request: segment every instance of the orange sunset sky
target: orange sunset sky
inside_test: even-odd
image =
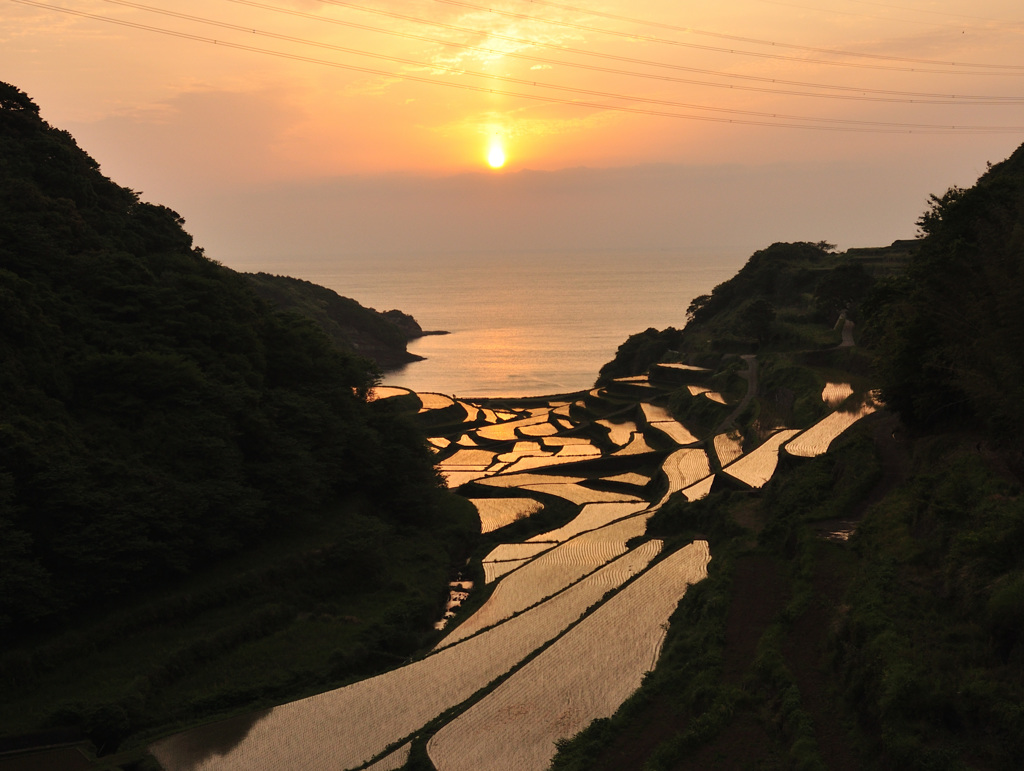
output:
[[[273,0],[46,0],[0,4],[0,77],[30,94],[51,124],[69,130],[112,179],[180,212],[209,256],[244,269],[277,267],[284,254],[362,254],[484,250],[629,248],[751,250],[776,240],[830,240],[845,246],[872,245],[911,235],[929,194],[972,183],[990,161],[1002,160],[1024,140],[1024,8],[1018,0],[781,0],[534,2],[523,0],[362,0],[353,3]],[[504,155],[504,167],[490,169],[490,154]]]

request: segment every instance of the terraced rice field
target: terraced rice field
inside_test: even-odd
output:
[[[529,473],[518,473],[516,474],[505,474],[494,476],[480,482],[487,486],[508,488],[517,487],[526,487],[530,485],[563,484],[569,484],[584,481],[585,477],[564,476]]]
[[[502,579],[486,602],[472,615],[460,624],[438,646],[447,646],[506,619],[561,591],[581,578],[626,552],[626,542],[630,539],[643,535],[649,515],[639,515],[575,537],[545,552]]]
[[[597,424],[603,426],[609,430],[609,440],[614,444],[621,446],[626,445],[637,432],[637,426],[633,421],[613,422],[609,420],[596,420]]]
[[[737,432],[728,432],[730,433],[719,434],[714,437],[714,448],[719,461],[720,465],[724,467],[741,456],[743,452],[742,443],[742,436]]]
[[[562,447],[556,453],[557,457],[572,457],[577,458],[594,457],[598,457],[602,454],[600,449],[589,443],[585,444],[569,444]]]
[[[556,542],[561,543],[582,533],[605,526],[621,518],[640,512],[648,506],[645,500],[637,502],[623,502],[593,503],[585,505],[574,519],[562,527],[530,538],[527,542],[532,543]]]
[[[636,430],[632,435],[628,444],[611,454],[618,456],[627,455],[643,454],[657,451],[647,443],[643,433]]]
[[[440,473],[445,482],[446,486],[450,489],[455,489],[470,482],[480,481],[495,472],[484,469],[468,470],[461,469],[455,470],[441,468]]]
[[[474,449],[461,449],[439,463],[442,468],[447,468],[468,466],[485,468],[493,464],[495,457],[495,453],[486,450]]]
[[[542,449],[539,442],[529,441],[518,441],[512,450],[498,455],[498,460],[511,463],[525,456],[550,456],[554,453]]]
[[[354,768],[383,753],[388,746],[403,741],[435,716],[465,700],[566,628],[613,587],[644,568],[657,553],[657,547],[635,549],[541,605],[482,634],[390,672],[274,708],[254,724],[245,738],[225,753],[211,752],[194,740],[200,729],[180,733],[154,743],[149,748],[166,771],[275,771],[286,768],[319,771]]]
[[[682,490],[710,476],[711,472],[709,460],[705,451],[701,449],[680,449],[668,456],[662,466],[662,470],[668,479],[668,489],[658,505],[663,504],[674,493]]]
[[[567,463],[575,463],[583,458],[577,457],[561,457],[549,454],[543,455],[521,457],[508,467],[507,473],[517,473],[550,466],[563,465]]]
[[[828,382],[822,392],[822,400],[830,406],[837,407],[853,393],[853,387],[848,383],[844,383]]]
[[[690,502],[706,497],[711,491],[715,476],[712,475],[682,490],[682,494]]]
[[[689,372],[700,373],[707,373],[712,371],[706,368],[680,363],[663,362],[656,365],[660,368],[672,369]]]
[[[511,409],[483,407],[436,394],[418,394],[424,411],[445,409],[442,436],[431,437],[431,447],[444,457],[438,467],[451,488],[471,481],[490,488],[533,492],[540,497],[471,498],[486,533],[542,510],[543,493],[583,506],[572,522],[521,543],[500,544],[481,561],[486,583],[498,582],[488,600],[447,635],[427,657],[385,674],[279,707],[259,719],[239,744],[222,754],[196,749],[190,731],[157,742],[151,749],[168,771],[353,768],[372,761],[374,771],[397,769],[408,759],[409,741],[429,720],[461,703],[560,634],[603,599],[608,590],[638,577],[500,686],[437,732],[428,749],[439,771],[546,768],[557,739],[570,736],[597,717],[611,715],[655,663],[664,634],[663,626],[689,583],[706,576],[707,544],[691,544],[643,573],[663,545],[652,539],[627,552],[626,542],[644,534],[648,518],[676,491],[692,501],[708,495],[714,482],[708,451],[685,447],[670,453],[653,449],[635,422],[594,418],[613,409],[625,415],[638,404],[628,396],[650,386],[645,377],[624,378],[610,395],[599,387],[585,400]],[[729,474],[759,488],[775,471],[780,446],[794,454],[820,454],[848,426],[877,407],[870,401],[858,412],[835,413],[806,431],[784,430],[744,457],[738,431],[713,438],[714,451]],[[613,460],[577,466],[596,479],[598,469],[615,469],[601,480],[635,486],[637,495],[589,489],[585,475],[536,473],[525,469],[588,461],[603,454],[587,434],[604,446],[603,429],[617,449]],[[661,407],[640,402],[646,424],[684,445],[697,439]],[[668,480],[668,494],[655,504],[641,496],[657,462]],[[821,393],[825,402],[839,400],[848,385],[832,383]],[[720,394],[692,384],[689,392],[725,403]],[[662,364],[662,368],[698,371],[702,368]]]
[[[540,440],[542,444],[545,448],[553,449],[560,448],[567,446],[580,445],[593,446],[592,441],[586,437],[576,436],[552,436],[545,437]]]
[[[405,766],[408,761],[411,750],[411,742],[405,745],[367,767],[364,771],[397,771]]]
[[[667,409],[661,406],[648,403],[641,403],[641,409],[644,415],[646,422],[649,423],[674,420],[674,419]]]
[[[533,415],[479,428],[476,432],[479,437],[490,440],[503,441],[513,441],[519,438],[515,430],[539,424],[548,424],[548,411],[544,410],[540,415]]]
[[[441,394],[429,393],[418,393],[421,403],[421,412],[433,410],[444,409],[452,406],[455,402],[449,397]]]
[[[544,771],[554,755],[556,740],[570,737],[597,718],[610,716],[640,684],[644,674],[655,666],[665,635],[664,625],[689,586],[705,577],[710,556],[706,542],[697,542],[678,551],[652,567],[471,708],[439,730],[428,743],[428,755],[438,771]]]
[[[619,474],[612,476],[605,477],[605,481],[627,484],[642,487],[647,485],[652,479],[648,476],[634,472],[626,472],[628,473]]]
[[[859,410],[849,412],[837,411],[827,416],[816,424],[799,435],[785,446],[785,451],[792,455],[802,457],[813,457],[825,453],[836,438],[851,426],[866,415],[873,413],[877,408],[869,402],[862,405]]]
[[[523,436],[538,437],[551,436],[559,432],[560,427],[548,422],[544,422],[531,425],[524,426],[518,429],[519,434]]]
[[[756,449],[727,466],[723,470],[732,476],[755,488],[760,488],[770,480],[777,466],[779,449],[788,440],[800,432],[796,429],[785,429],[772,435]]]
[[[527,559],[531,559],[541,553],[553,548],[553,543],[549,542],[542,543],[532,542],[525,543],[514,543],[500,544],[496,547],[483,558],[483,562],[492,562],[515,561]]]
[[[543,508],[540,502],[530,498],[474,498],[469,500],[477,509],[481,522],[481,533],[487,533],[499,529],[521,518],[530,516]]]
[[[625,493],[610,492],[588,488],[577,484],[568,483],[564,484],[536,484],[523,486],[521,489],[545,493],[557,496],[576,504],[582,504],[602,502],[629,502],[642,500],[637,496]]]
[[[676,444],[683,445],[689,445],[697,442],[698,438],[687,429],[683,424],[673,420],[662,421],[654,422],[650,424],[652,428],[663,432],[669,436]]]
[[[497,562],[488,562],[482,563],[485,576],[485,584],[489,584],[507,574],[527,563],[530,560],[525,558],[520,560]]]
[[[722,394],[716,391],[711,390],[709,387],[697,385],[688,385],[687,388],[690,394],[693,396],[703,395],[704,397],[721,404],[725,405],[726,401]]]
[[[376,386],[369,391],[367,398],[368,401],[382,400],[398,396],[409,395],[413,393],[410,390],[405,388],[389,386]]]

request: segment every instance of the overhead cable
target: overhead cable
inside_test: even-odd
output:
[[[546,0],[523,0],[533,5],[549,7],[576,12],[617,21],[621,21],[697,35],[753,44],[845,56],[937,65],[964,66],[979,68],[1005,67],[1013,65],[998,65],[983,63],[958,62],[877,54],[795,44],[734,35],[709,31],[652,20],[609,13]],[[961,15],[923,10],[919,12],[950,16]],[[893,6],[869,2],[865,4],[887,7]],[[851,0],[855,2],[864,2],[864,0]],[[981,19],[984,17],[964,17]],[[1000,21],[992,19],[983,19],[989,21]]]
[[[526,14],[483,6],[461,0],[433,0],[439,3],[490,13],[504,17],[543,23],[562,27],[634,40],[751,57],[831,66],[938,74],[994,74],[977,72],[925,69],[916,67],[861,63],[809,58],[712,46],[641,34],[595,27],[577,23],[536,17]],[[892,61],[917,62],[926,63],[932,66],[963,66],[993,71],[997,74],[1014,75],[1024,75],[1024,65],[970,64],[930,60],[920,60],[883,57]],[[824,49],[816,49],[824,52],[849,54],[849,52],[835,52]],[[768,41],[763,41],[767,45],[776,45]]]
[[[857,101],[917,104],[962,104],[966,102],[979,105],[1012,105],[1024,103],[1024,97],[971,95],[888,90],[812,83],[738,74],[631,59],[626,60],[729,78],[764,82],[782,86],[792,85],[808,88],[830,89],[849,93],[831,94],[737,85],[699,80],[592,65],[485,47],[409,32],[388,29],[267,4],[253,0],[224,0],[228,2],[335,25],[493,55],[499,55],[542,64],[668,82],[762,93]],[[522,45],[550,48],[603,58],[620,59],[625,57],[608,56],[602,53],[562,47],[503,35],[491,35],[480,30],[446,25],[401,15],[402,19],[440,26],[475,35],[485,34]]]
[[[557,97],[540,94],[516,92],[466,83],[458,83],[404,73],[398,73],[232,42],[48,4],[34,0],[11,0],[17,3],[188,40],[287,59],[391,78],[563,105],[621,112],[709,122],[849,132],[946,134],[967,133],[1024,133],[1024,127],[1004,126],[979,126],[912,124],[808,118],[779,114],[718,108],[657,100],[647,100],[589,90],[562,88],[587,95],[646,102],[661,105],[749,116],[744,118],[731,118],[691,114]],[[232,25],[245,32],[256,34],[254,29]],[[808,123],[786,123],[785,121],[812,121]],[[488,79],[504,79],[485,74]],[[530,83],[514,79],[505,79],[513,82]],[[429,65],[419,63],[423,67],[437,69]],[[460,74],[470,74],[452,69]]]

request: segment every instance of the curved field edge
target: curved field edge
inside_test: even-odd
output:
[[[620,583],[643,568],[657,554],[657,549],[635,549],[545,602],[486,631],[405,666],[347,686],[283,705],[263,714],[230,748],[195,745],[196,732],[185,732],[155,743],[150,749],[168,771],[191,769],[269,769],[316,766],[325,757],[336,767],[357,767],[413,734],[432,719],[468,699],[559,634]]]
[[[610,714],[639,684],[644,673],[654,667],[664,634],[664,624],[688,586],[703,579],[710,556],[706,542],[698,542],[673,553],[648,569],[478,703],[440,730],[427,744],[428,752],[438,771],[459,771],[463,769],[542,768],[554,753],[554,741],[571,735],[592,719]],[[596,683],[594,673],[601,673]]]

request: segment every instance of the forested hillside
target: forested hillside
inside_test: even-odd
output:
[[[297,314],[280,312],[253,291],[251,280],[203,256],[171,209],[142,202],[137,194],[108,180],[68,133],[48,126],[27,94],[0,83],[0,618],[5,734],[49,724],[116,724],[121,735],[183,708],[153,701],[190,670],[264,634],[278,633],[319,603],[321,619],[344,613],[336,597],[376,597],[362,628],[363,648],[352,644],[349,658],[302,667],[268,685],[257,678],[222,681],[217,704],[187,709],[193,715],[248,698],[245,689],[295,687],[327,670],[342,678],[384,648],[400,654],[443,604],[450,557],[473,526],[443,493],[420,431],[386,405],[366,402],[377,367],[335,345],[317,325]],[[256,603],[246,620],[209,618],[174,650],[171,631],[136,669],[108,676],[99,695],[81,691],[74,678],[92,674],[87,653],[133,645],[133,634],[153,634],[157,621],[184,631],[193,615],[282,591],[274,575],[295,575],[289,594]],[[395,571],[387,562],[416,548],[416,573]],[[104,627],[103,616],[150,602],[158,603]],[[215,590],[204,582],[210,570],[218,571]],[[73,637],[83,624],[96,624],[85,636]],[[204,642],[202,655],[181,652]],[[54,693],[67,700],[56,714]],[[79,674],[63,668],[77,659]],[[171,596],[188,581],[187,595]],[[253,627],[229,632],[231,623]],[[28,709],[18,699],[38,699]]]
[[[409,341],[425,334],[414,318],[397,310],[381,312],[363,306],[355,300],[341,296],[332,290],[300,279],[263,273],[247,274],[256,293],[280,309],[293,311],[314,320],[334,343],[340,348],[370,359],[385,370],[423,359],[407,351],[406,346]]]
[[[887,400],[909,422],[922,427],[961,416],[976,419],[1006,447],[1023,450],[1024,402],[1021,398],[1024,364],[1019,353],[1024,349],[1024,147],[1019,148],[1009,159],[991,167],[970,190],[953,187],[941,196],[932,196],[931,206],[918,222],[924,237],[920,251],[905,273],[887,284],[875,295],[868,319],[871,344],[879,351],[879,372]]]
[[[755,254],[736,276],[691,303],[685,329],[647,330],[628,339],[601,377],[632,375],[662,360],[709,366],[708,386],[727,395],[742,392],[737,376],[757,377],[757,396],[734,414],[683,388],[671,398],[676,417],[727,433],[749,451],[780,427],[814,420],[836,387],[879,394],[886,408],[858,422],[818,459],[786,458],[762,492],[718,488],[701,501],[671,500],[649,523],[648,534],[681,542],[700,534],[712,542],[709,578],[687,594],[674,617],[661,662],[640,691],[611,720],[601,720],[561,748],[554,769],[818,768],[823,769],[1020,769],[1024,761],[1024,528],[1021,352],[1024,334],[1024,146],[985,174],[974,187],[935,196],[919,222],[922,238],[880,249],[836,253],[826,244],[776,244]]]

